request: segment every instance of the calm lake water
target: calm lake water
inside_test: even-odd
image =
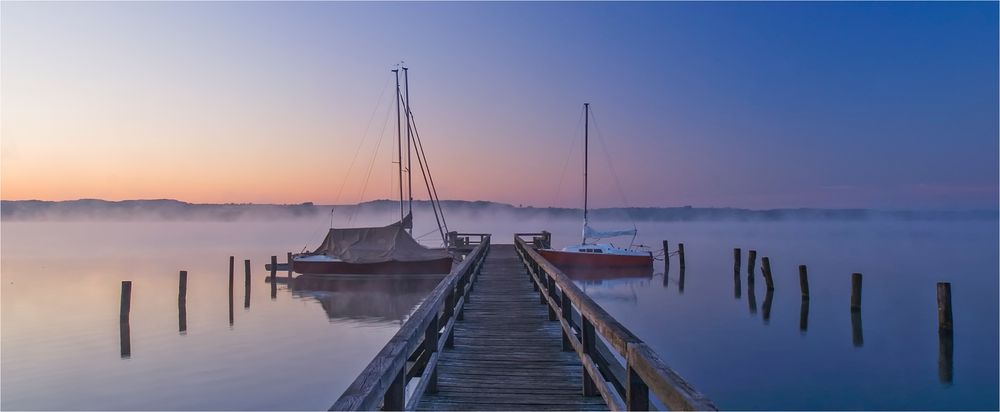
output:
[[[269,257],[318,243],[328,222],[322,219],[266,222],[4,222],[0,230],[2,284],[0,358],[2,409],[166,410],[326,410],[441,277],[348,279],[322,283],[277,285],[273,299],[263,266]],[[956,222],[855,221],[703,222],[640,224],[641,241],[659,247],[661,239],[685,243],[687,265],[682,292],[676,256],[666,277],[659,261],[653,278],[580,283],[592,297],[659,352],[671,366],[724,409],[998,409],[998,272],[998,228],[996,220]],[[550,222],[458,216],[449,219],[452,229],[494,233],[494,243],[509,243],[514,231],[551,230],[556,247],[578,240],[578,221]],[[952,382],[941,382],[934,283],[952,281],[955,326]],[[771,260],[776,285],[765,320],[765,287],[758,267],[752,304],[746,280],[746,250],[752,248]],[[118,318],[120,281],[133,280],[129,356],[123,356]],[[860,342],[854,335],[849,304],[851,272],[865,274]],[[801,329],[797,265],[809,266],[811,295],[806,330]],[[181,331],[177,300],[178,270],[188,270],[185,330]],[[732,250],[744,248],[739,296],[734,292]],[[252,287],[248,308],[244,307],[243,258],[252,260]],[[232,316],[228,295],[228,256],[236,256],[236,281]]]

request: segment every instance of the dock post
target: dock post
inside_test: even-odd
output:
[[[669,273],[670,265],[670,257],[669,244],[668,240],[663,240],[662,245],[663,243],[664,259],[664,271],[665,275]]]
[[[424,350],[428,352],[431,355],[437,352],[439,340],[440,323],[439,322],[439,315],[435,315],[431,320],[425,333],[424,346]],[[437,393],[438,373],[436,368],[429,378],[428,384],[426,388],[426,393]]]
[[[272,300],[275,300],[277,296],[277,284],[276,280],[277,264],[277,257],[273,255],[271,257],[270,282],[270,292],[271,292],[270,296]]]
[[[125,359],[130,358],[130,323],[129,319],[131,298],[131,281],[122,281],[121,288],[120,315],[120,358]]]
[[[770,319],[770,315],[774,292],[773,289],[767,289],[765,293],[765,297],[762,308],[762,314],[763,320],[765,324],[769,324]]]
[[[292,263],[292,254],[291,252],[287,252],[287,261],[286,259],[287,265],[287,275],[288,277],[292,277],[293,264]]]
[[[756,260],[756,254],[757,254],[756,250],[748,250],[748,264],[747,268],[748,278],[751,282],[753,280]]]
[[[234,314],[233,310],[234,302],[234,256],[229,256],[229,277],[228,292],[229,314],[229,324],[232,325],[234,324]]]
[[[939,332],[944,333],[953,333],[953,327],[952,304],[950,283],[946,282],[937,282],[937,299]]]
[[[808,301],[810,297],[809,291],[808,280],[807,269],[806,265],[799,265],[799,275],[801,295],[803,301]]]
[[[129,318],[131,301],[131,297],[132,281],[122,281],[121,284],[120,307],[120,322],[128,322]]]
[[[769,257],[762,257],[762,273],[765,280],[766,286],[768,291],[774,291],[774,286]]]
[[[685,259],[684,244],[682,243],[678,243],[679,266],[682,273],[685,269]]]
[[[951,290],[949,282],[939,282],[937,285],[937,294],[939,345],[938,373],[940,382],[950,385],[953,381],[953,354],[954,350],[953,341],[953,326]]]
[[[245,270],[245,291],[244,308],[250,308],[251,284],[251,263],[249,259],[244,260]]]
[[[852,342],[855,347],[862,347],[864,342],[863,339],[863,331],[862,326],[861,311],[851,311],[852,333]]]
[[[594,325],[586,316],[581,313],[582,322],[581,335],[582,344],[584,353],[592,357],[597,356],[596,345],[596,337]],[[583,396],[595,396],[599,394],[596,384],[590,375],[585,366],[582,366],[583,384]]]
[[[802,299],[800,306],[800,316],[799,323],[800,333],[804,333],[807,331],[808,325],[809,309],[810,301],[807,299]]]
[[[741,261],[741,249],[739,248],[734,248],[733,250],[734,262],[734,273],[738,274],[740,273]]]
[[[649,389],[647,385],[630,365],[627,365],[626,400],[628,411],[649,411]]]
[[[382,410],[387,411],[403,411],[405,407],[405,371],[406,367],[404,362],[403,366],[391,382],[384,396]]]
[[[178,301],[186,301],[187,281],[187,271],[179,271],[179,290]]]
[[[179,326],[179,332],[182,334],[186,333],[186,302],[187,280],[187,271],[179,271],[179,287],[178,304]]]
[[[555,302],[558,298],[556,290],[556,284],[555,280],[551,278],[548,274],[546,274],[547,284],[547,292],[549,297]],[[558,320],[556,312],[552,305],[547,303],[546,305],[548,310],[548,317],[549,321],[556,321]]]
[[[851,279],[851,300],[850,307],[852,312],[857,312],[861,310],[862,286],[862,273],[853,273]]]
[[[560,306],[562,318],[570,325],[572,325],[572,303],[570,298],[564,289],[561,293],[561,299]],[[570,352],[574,350],[572,344],[566,331],[562,329],[562,350]]]
[[[741,248],[734,248],[734,299],[740,299],[741,295],[741,282],[740,278],[741,262]]]

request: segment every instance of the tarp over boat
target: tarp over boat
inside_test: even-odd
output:
[[[405,228],[412,225],[412,217],[408,215],[402,221],[383,227],[351,228],[331,228],[319,247],[314,250],[313,254],[324,254],[348,263],[374,263],[392,261],[400,261],[404,262],[432,260],[450,257],[445,250],[435,250],[427,248],[421,245],[406,232]]]

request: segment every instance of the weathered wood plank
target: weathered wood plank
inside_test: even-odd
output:
[[[578,389],[583,376],[583,367],[575,353],[562,351],[561,324],[549,321],[547,305],[539,305],[539,295],[533,290],[527,274],[512,245],[493,245],[464,309],[464,319],[454,324],[455,346],[441,352],[438,364],[438,393],[424,395],[417,409],[430,410],[608,410],[602,397],[584,397]]]

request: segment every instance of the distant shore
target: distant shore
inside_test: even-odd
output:
[[[0,200],[0,221],[35,221],[120,220],[233,221],[243,219],[259,219],[278,220],[327,217],[333,208],[335,213],[385,214],[397,210],[398,202],[389,200],[378,200],[351,205],[317,205],[312,203],[290,204],[197,204],[168,199],[109,201],[93,199],[66,201],[12,200]],[[735,208],[711,208],[684,206],[677,207],[600,208],[590,210],[592,218],[604,220],[664,221],[744,221],[811,220],[863,220],[876,218],[902,220],[997,220],[1000,215],[997,210],[897,210],[801,208],[756,210]],[[500,214],[526,219],[578,219],[582,211],[576,208],[524,207],[486,201],[447,200],[442,202],[445,212],[467,215],[483,215]],[[427,201],[414,201],[414,208],[420,211],[431,208]]]

